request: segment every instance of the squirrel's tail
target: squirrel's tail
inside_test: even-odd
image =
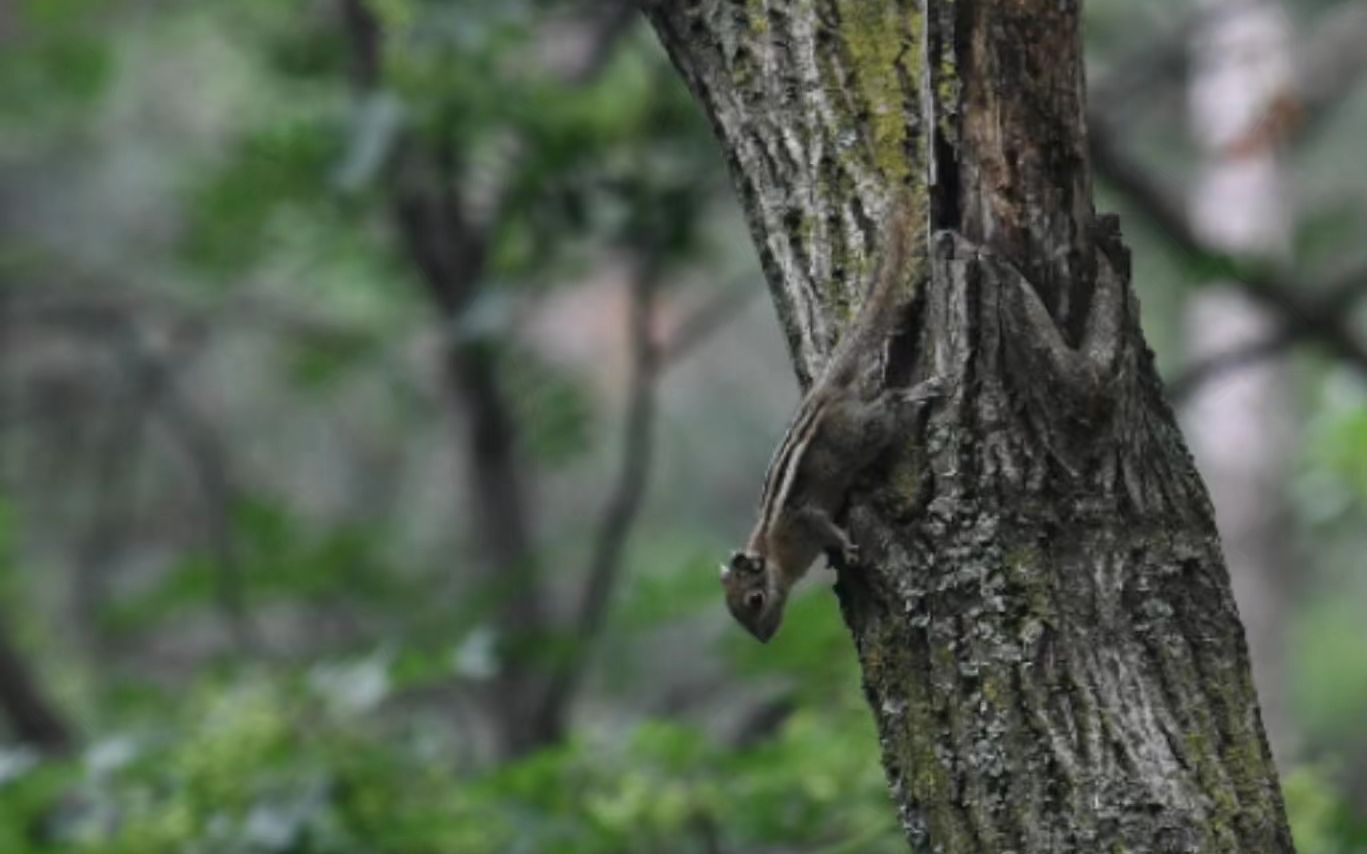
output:
[[[832,357],[830,369],[848,383],[859,367],[860,355],[881,347],[897,322],[903,318],[903,309],[913,301],[929,275],[928,207],[924,201],[924,194],[903,190],[892,201],[882,234],[875,274],[863,302]]]

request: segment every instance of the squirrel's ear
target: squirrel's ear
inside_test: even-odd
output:
[[[742,570],[745,565],[745,557],[743,553],[737,550],[731,553],[726,563],[721,564],[720,569],[721,578],[724,580],[730,577],[733,571]]]

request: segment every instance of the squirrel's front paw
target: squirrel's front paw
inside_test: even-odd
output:
[[[844,545],[842,552],[842,558],[845,563],[852,566],[860,563],[861,557],[861,550],[857,544],[851,542]]]
[[[837,548],[831,549],[827,556],[833,568],[841,570],[854,568],[860,564],[861,552],[858,546],[852,542],[846,542]]]
[[[936,376],[927,379],[908,389],[901,390],[898,395],[903,404],[920,404],[944,396],[947,392],[949,384],[947,378],[940,376]]]

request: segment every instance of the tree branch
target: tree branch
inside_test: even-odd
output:
[[[1226,374],[1250,367],[1279,354],[1288,348],[1314,335],[1313,328],[1285,325],[1264,338],[1226,352],[1217,354],[1188,366],[1165,384],[1169,397],[1176,405],[1184,402],[1203,384]],[[1335,283],[1324,289],[1327,295],[1317,300],[1314,305],[1316,325],[1332,323],[1347,314],[1357,300],[1367,294],[1367,269],[1361,269],[1342,277]]]
[[[1290,121],[1271,121],[1284,131],[1284,142],[1300,142],[1322,124],[1349,95],[1367,70],[1367,52],[1360,47],[1367,38],[1367,6],[1354,2],[1342,2],[1317,18],[1306,36],[1301,39],[1296,72],[1298,84],[1294,93],[1294,115],[1285,117]],[[1136,103],[1173,90],[1183,83],[1190,67],[1186,37],[1194,28],[1208,25],[1210,16],[1228,13],[1219,6],[1192,14],[1114,68],[1103,79],[1090,86],[1094,114],[1101,112],[1111,128],[1130,123],[1139,113]],[[1267,105],[1274,113],[1280,106],[1275,103]]]
[[[578,83],[588,82],[598,75],[611,57],[614,47],[628,31],[637,18],[636,4],[630,0],[594,0],[583,4],[577,28],[581,37],[577,49],[556,64],[555,70],[569,82]]]
[[[153,411],[180,446],[191,469],[203,502],[210,546],[218,573],[218,602],[234,644],[242,653],[259,651],[261,646],[247,603],[246,580],[232,526],[232,513],[238,501],[238,488],[229,470],[225,445],[212,421],[202,417],[176,387],[176,379],[169,363],[144,351],[145,369],[155,381]]]
[[[1090,136],[1092,158],[1098,173],[1127,198],[1134,208],[1147,218],[1187,257],[1226,276],[1251,296],[1273,309],[1280,315],[1290,334],[1302,340],[1312,340],[1333,355],[1367,375],[1367,348],[1358,340],[1341,312],[1328,313],[1301,294],[1311,290],[1297,287],[1278,274],[1215,250],[1198,237],[1174,197],[1122,150],[1108,132],[1104,119],[1094,115]]]
[[[483,551],[486,577],[498,602],[494,620],[503,648],[503,665],[493,684],[491,697],[503,750],[513,755],[533,747],[528,705],[535,701],[535,678],[523,656],[528,640],[542,632],[546,622],[532,540],[530,514],[523,489],[523,473],[517,453],[516,426],[489,342],[457,338],[455,326],[483,285],[488,235],[466,216],[455,182],[454,153],[439,143],[429,143],[408,131],[402,131],[387,186],[391,216],[403,246],[441,320],[446,336],[443,370],[450,400],[463,412],[467,425],[465,452],[469,477],[465,488],[471,532]],[[358,100],[371,96],[382,86],[383,34],[380,22],[362,0],[340,0],[340,12],[351,50],[352,78]]]
[[[685,358],[700,345],[713,336],[721,328],[736,318],[749,303],[764,293],[764,289],[756,284],[737,282],[697,308],[680,323],[668,340],[659,346],[659,361],[662,370],[671,367]]]
[[[541,730],[558,738],[568,706],[581,682],[594,646],[602,632],[612,595],[620,579],[624,549],[644,497],[653,456],[654,425],[656,418],[656,386],[661,363],[659,350],[653,338],[654,305],[660,271],[657,257],[644,260],[644,268],[631,278],[628,322],[632,367],[618,476],[607,501],[591,551],[586,574],[587,579],[577,613],[573,621],[574,644],[549,684],[538,719]]]
[[[1367,71],[1367,53],[1362,46],[1367,40],[1367,5],[1349,0],[1320,15],[1305,43],[1306,47],[1299,54],[1298,74],[1299,84],[1297,94],[1300,101],[1300,119],[1295,128],[1294,141],[1301,141],[1320,127],[1349,96]]]
[[[0,623],[0,703],[17,738],[42,750],[60,753],[71,748],[76,739],[69,725],[40,689],[27,663],[13,643],[5,626]]]
[[[137,419],[123,424],[123,431],[135,431],[144,409],[161,422],[184,453],[204,505],[203,511],[219,580],[218,603],[235,646],[243,652],[259,648],[246,604],[243,574],[231,526],[231,515],[238,491],[228,470],[225,446],[209,419],[204,419],[176,387],[176,372],[184,367],[186,359],[168,358],[148,351],[128,317],[115,314],[113,323],[108,318],[95,332],[117,358],[136,399],[136,404],[124,407],[126,418]],[[110,532],[104,523],[97,525],[85,549],[93,558],[107,554]],[[114,459],[131,460],[127,437],[121,432],[115,435],[110,449]],[[101,493],[111,495],[114,472],[106,466]]]
[[[467,493],[476,538],[482,543],[491,574],[496,571],[497,625],[506,658],[493,690],[503,750],[514,755],[560,737],[560,721],[547,719],[553,703],[557,714],[564,704],[547,700],[546,685],[530,667],[527,645],[547,631],[548,619],[531,530],[530,510],[523,491],[524,474],[516,443],[517,428],[498,368],[493,342],[456,337],[456,324],[484,286],[490,234],[467,214],[457,186],[459,153],[442,141],[429,142],[408,131],[401,131],[387,188],[392,217],[405,248],[448,332],[445,371],[453,402],[457,400],[469,424],[466,453],[470,471]],[[351,46],[353,83],[359,98],[369,97],[382,86],[382,26],[362,0],[340,0],[343,25]],[[617,2],[596,8],[601,35],[588,39],[589,51],[573,68],[584,75],[599,67],[630,19]],[[615,577],[619,550],[635,509],[633,505],[609,519],[613,530],[606,534],[599,566],[609,589]],[[602,618],[587,613],[580,620],[594,624]]]

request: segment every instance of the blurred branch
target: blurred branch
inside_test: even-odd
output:
[[[282,299],[245,292],[230,294],[207,305],[154,290],[104,280],[72,286],[47,281],[9,287],[5,330],[12,337],[45,326],[60,326],[79,334],[93,335],[105,332],[110,327],[136,319],[157,324],[175,339],[200,338],[212,331],[233,327],[236,331],[267,330],[293,345],[346,352],[362,349],[378,351],[373,363],[385,372],[387,383],[416,399],[433,402],[432,390],[418,386],[403,363],[401,348],[413,341],[412,337],[386,341],[384,331],[333,318]],[[0,428],[15,420],[14,413],[7,413]]]
[[[13,0],[0,0],[0,47],[9,44],[17,35],[19,28],[17,23]]]
[[[170,300],[147,300],[115,286],[89,292],[55,293],[47,289],[34,289],[33,299],[12,300],[6,330],[55,325],[81,335],[85,340],[103,344],[115,358],[128,386],[130,399],[118,407],[118,426],[111,434],[97,475],[97,494],[124,511],[131,502],[118,499],[117,483],[125,478],[124,470],[134,461],[144,415],[157,419],[183,451],[204,506],[210,548],[220,575],[219,604],[237,648],[248,651],[257,647],[246,608],[241,569],[231,528],[231,515],[238,491],[228,470],[226,444],[211,421],[202,417],[177,388],[176,373],[186,366],[185,344],[200,341],[211,325],[210,319],[185,313]],[[108,559],[115,525],[110,514],[101,510],[82,550],[82,564]],[[180,343],[171,354],[157,354],[144,345],[134,318],[154,318],[167,326],[171,338]],[[103,585],[86,576],[78,582],[77,598],[86,602],[79,609],[91,620]]]
[[[1089,131],[1093,162],[1099,175],[1125,196],[1134,207],[1147,218],[1188,258],[1211,268],[1228,272],[1228,278],[1251,296],[1277,312],[1288,334],[1299,340],[1312,341],[1367,375],[1367,348],[1356,337],[1342,312],[1326,313],[1310,299],[1301,295],[1315,291],[1297,286],[1265,267],[1249,264],[1213,248],[1199,238],[1174,196],[1122,150],[1111,136],[1105,117],[1093,114]]]
[[[612,488],[593,543],[586,572],[587,580],[574,624],[574,643],[552,679],[542,704],[538,725],[548,733],[563,728],[564,718],[582,680],[596,641],[601,636],[612,596],[621,578],[623,551],[642,504],[652,462],[659,376],[736,316],[741,308],[763,290],[756,287],[729,287],[686,318],[666,344],[657,344],[654,335],[655,298],[661,273],[659,258],[647,258],[629,284],[628,337],[632,361],[618,477]]]
[[[458,321],[483,284],[489,236],[466,216],[456,185],[458,154],[442,141],[429,141],[406,129],[400,130],[386,187],[392,218],[402,243],[446,329],[444,368],[449,397],[463,411],[468,426],[464,456],[468,464],[467,505],[472,510],[470,531],[483,550],[487,580],[495,581],[498,604],[493,621],[501,641],[504,662],[491,688],[503,751],[515,756],[541,743],[528,718],[537,689],[522,652],[545,625],[545,609],[531,536],[530,512],[522,488],[523,475],[516,444],[516,427],[490,343],[455,335]],[[359,102],[380,91],[384,33],[379,20],[362,0],[338,0],[342,22],[350,47],[353,85]]]
[[[563,728],[565,713],[581,681],[596,641],[601,634],[613,593],[620,580],[624,547],[644,497],[652,461],[657,386],[661,355],[653,337],[655,295],[661,273],[658,258],[650,257],[631,281],[628,321],[632,368],[618,478],[613,486],[592,547],[585,588],[574,623],[575,641],[549,684],[538,717],[538,726],[548,733]]]
[[[383,32],[379,21],[362,0],[342,0],[338,6],[344,31],[351,50],[351,59],[349,70],[352,85],[358,91],[364,92],[377,88],[380,82]]]
[[[1296,103],[1294,116],[1276,116],[1283,106],[1279,101],[1268,105],[1270,123],[1283,132],[1283,142],[1297,142],[1310,134],[1345,100],[1367,71],[1367,52],[1361,48],[1367,40],[1367,4],[1347,0],[1320,14],[1297,45],[1296,93],[1286,93]],[[1093,110],[1103,109],[1109,126],[1115,128],[1131,122],[1140,114],[1134,105],[1183,85],[1191,66],[1187,36],[1195,28],[1209,25],[1211,16],[1225,13],[1224,7],[1216,6],[1193,13],[1123,61],[1089,87]]]
[[[668,342],[657,345],[654,335],[655,298],[661,273],[659,258],[647,258],[631,281],[627,329],[632,362],[619,471],[595,536],[586,573],[587,580],[574,626],[574,645],[551,682],[539,717],[547,731],[558,729],[580,684],[596,639],[601,635],[612,596],[621,576],[623,550],[642,503],[653,458],[653,440],[659,377],[736,316],[741,308],[763,291],[757,287],[729,287],[685,318]]]
[[[735,319],[748,304],[762,293],[763,289],[748,282],[737,282],[709,300],[681,322],[669,340],[660,345],[659,361],[662,369],[667,369],[683,359],[728,323]]]
[[[637,19],[637,10],[635,0],[592,0],[583,4],[577,26],[583,34],[581,47],[573,55],[566,57],[556,69],[570,82],[583,83],[591,80],[601,72],[612,55],[613,48]]]
[[[1348,96],[1360,82],[1367,69],[1367,51],[1362,47],[1367,41],[1367,5],[1355,0],[1347,0],[1319,16],[1311,32],[1303,41],[1304,49],[1299,51],[1298,92],[1301,116],[1296,130],[1298,139],[1307,136],[1322,124]]]
[[[462,152],[443,139],[424,138],[410,129],[398,130],[386,182],[391,214],[403,245],[448,333],[444,367],[451,399],[458,403],[467,421],[468,502],[473,511],[472,533],[482,546],[488,570],[497,581],[498,607],[494,621],[504,647],[504,664],[495,681],[494,698],[504,751],[512,756],[562,737],[564,700],[574,690],[582,663],[550,676],[548,684],[530,667],[527,646],[548,630],[547,610],[531,532],[530,509],[523,492],[524,473],[517,446],[517,428],[497,362],[495,342],[457,332],[458,321],[487,284],[485,274],[491,236],[485,224],[468,215],[460,190]],[[359,103],[382,91],[384,37],[381,22],[362,0],[338,0],[342,25],[351,48],[351,78]],[[559,71],[573,82],[583,82],[600,69],[632,19],[630,4],[616,0],[589,6],[582,54],[565,57]],[[597,628],[616,576],[621,546],[635,512],[636,498],[627,493],[609,513],[580,623]],[[496,197],[491,207],[497,210],[502,200]]]
[[[1214,355],[1184,367],[1179,374],[1165,382],[1168,398],[1175,405],[1180,406],[1186,403],[1202,385],[1228,374],[1237,372],[1279,355],[1291,346],[1295,339],[1283,331],[1241,347]]]
[[[1226,374],[1250,367],[1278,355],[1304,338],[1306,332],[1284,327],[1262,339],[1224,353],[1220,353],[1185,367],[1180,373],[1166,383],[1168,394],[1172,402],[1180,404],[1190,397],[1200,385]],[[1345,315],[1357,300],[1367,295],[1367,269],[1361,269],[1344,276],[1324,290],[1327,295],[1314,302],[1314,313],[1320,322],[1330,322]]]
[[[802,706],[801,696],[789,686],[771,689],[747,690],[741,711],[725,741],[736,750],[750,749],[770,740]],[[662,702],[651,705],[650,714],[673,717],[703,714],[706,707],[724,703],[729,706],[736,704],[733,695],[736,684],[733,678],[725,677],[678,686],[665,695]]]
[[[1134,107],[1142,101],[1178,87],[1189,73],[1190,61],[1186,36],[1195,27],[1200,26],[1205,15],[1212,13],[1208,10],[1186,14],[1162,34],[1116,63],[1112,69],[1100,79],[1089,85],[1089,101],[1093,104],[1124,104],[1126,109],[1116,109],[1116,122],[1133,119],[1140,114]]]
[[[722,844],[722,834],[718,823],[709,809],[699,805],[694,808],[686,824],[697,834],[699,844],[704,854],[724,854],[725,849]]]
[[[211,550],[218,573],[218,601],[236,648],[243,652],[260,652],[260,645],[247,604],[246,581],[232,526],[233,511],[239,500],[237,487],[228,469],[226,447],[214,424],[201,416],[178,391],[174,375],[166,363],[147,355],[146,370],[153,374],[156,385],[154,412],[183,450],[205,505],[204,510]]]
[[[800,707],[798,698],[793,691],[783,691],[757,704],[748,710],[741,720],[732,739],[733,746],[739,750],[749,749],[771,740],[774,736]]]
[[[1367,67],[1367,52],[1361,48],[1367,37],[1367,7],[1359,3],[1342,3],[1331,11],[1322,14],[1310,34],[1302,39],[1298,53],[1294,90],[1274,94],[1261,107],[1261,115],[1249,123],[1248,132],[1228,144],[1233,156],[1272,148],[1302,145],[1333,116],[1355,89]]]
[[[488,237],[465,218],[448,175],[424,183],[432,190],[401,178],[391,188],[393,215],[409,257],[418,270],[445,329],[444,372],[448,396],[465,418],[466,506],[472,511],[470,532],[483,551],[486,579],[497,600],[493,621],[500,643],[501,668],[494,682],[495,717],[505,753],[518,756],[545,741],[529,719],[540,678],[529,666],[527,653],[532,642],[545,631],[547,608],[532,536],[531,511],[524,492],[524,469],[518,447],[518,428],[499,367],[495,342],[459,335],[456,328],[468,305],[482,288]]]
[[[84,641],[87,652],[97,660],[116,651],[115,639],[107,633],[102,613],[109,595],[109,577],[115,570],[124,532],[135,509],[130,474],[135,469],[143,448],[145,417],[152,395],[151,381],[134,355],[133,334],[124,323],[114,323],[98,332],[90,339],[105,345],[118,367],[124,391],[96,414],[107,414],[108,421],[97,445],[92,475],[90,525],[77,542],[70,592],[77,633]]]
[[[184,367],[186,359],[154,353],[144,345],[134,327],[126,323],[108,327],[116,336],[114,343],[127,374],[132,377],[141,404],[166,427],[171,438],[182,448],[203,501],[211,548],[218,573],[218,602],[234,644],[241,651],[252,651],[258,647],[247,608],[243,577],[231,527],[231,515],[236,499],[236,489],[227,470],[225,446],[214,427],[180,393],[176,385],[176,372]],[[116,452],[130,459],[126,448],[115,448]]]
[[[0,703],[16,737],[21,741],[45,751],[63,752],[71,748],[76,739],[68,723],[40,690],[29,666],[13,643],[5,626],[0,623]]]

